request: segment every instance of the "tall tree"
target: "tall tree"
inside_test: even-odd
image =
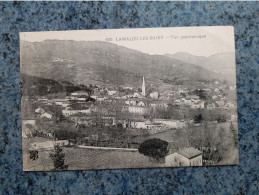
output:
[[[145,141],[141,144],[140,145],[138,149],[139,151],[139,153],[152,158],[159,162],[162,160],[164,160],[165,157],[168,153],[169,152],[167,146],[168,148],[168,142],[165,141],[160,139],[154,138],[153,139],[149,139]]]
[[[54,168],[53,170],[56,171],[62,171],[67,170],[69,165],[66,165],[65,162],[65,153],[64,153],[62,148],[58,145],[56,145],[55,144],[53,153],[50,153],[50,158],[51,158],[53,162]]]

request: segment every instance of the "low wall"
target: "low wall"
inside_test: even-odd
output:
[[[117,148],[103,147],[88,146],[79,145],[78,148],[87,149],[105,150],[109,150],[122,151],[137,152],[138,150],[139,149],[134,149],[130,148],[132,149],[126,148]]]

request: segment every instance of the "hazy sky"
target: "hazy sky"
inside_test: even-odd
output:
[[[20,39],[23,40],[33,42],[40,42],[49,39],[85,41],[109,41],[109,42],[146,53],[151,54],[173,54],[179,52],[184,52],[200,56],[208,56],[223,52],[235,52],[234,39],[234,29],[230,26],[219,26],[215,27],[185,27],[155,28],[133,29],[90,30],[70,31],[56,31],[34,32],[26,32],[20,33]]]

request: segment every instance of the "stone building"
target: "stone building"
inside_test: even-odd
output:
[[[190,148],[184,148],[170,154],[165,157],[165,166],[174,166],[172,167],[181,166],[202,166],[202,152],[192,147],[188,147]]]

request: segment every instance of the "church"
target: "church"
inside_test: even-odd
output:
[[[130,105],[128,108],[130,113],[139,114],[145,114],[148,110],[148,108],[147,108],[145,103],[141,101],[140,102],[139,101],[137,105],[137,103],[134,105]],[[135,94],[134,92],[134,97],[137,98],[145,98],[146,94],[145,80],[143,76],[142,89],[142,90],[141,94],[136,92]]]
[[[144,76],[143,75],[142,88],[141,86],[142,91],[141,94],[137,92],[134,93],[133,97],[137,98],[141,98],[146,97],[146,89]]]
[[[143,76],[142,89],[142,96],[145,97],[146,95],[145,81],[144,76]]]
[[[153,99],[158,99],[159,97],[159,93],[155,90],[153,88],[153,92],[151,88],[147,94],[146,91],[145,79],[143,75],[142,87],[142,91],[141,96],[144,97],[149,97]]]

